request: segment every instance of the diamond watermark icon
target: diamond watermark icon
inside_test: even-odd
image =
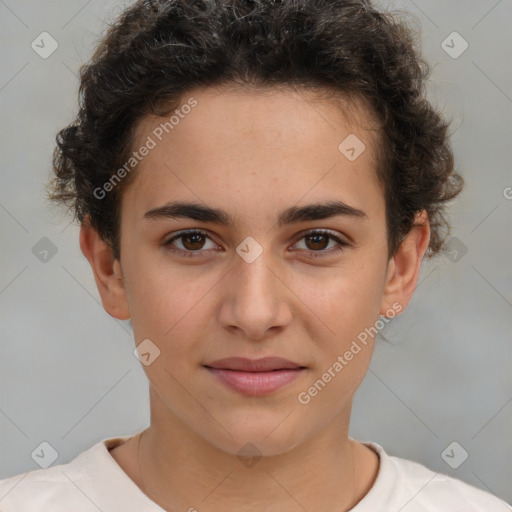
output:
[[[252,467],[261,459],[262,455],[261,451],[252,443],[248,442],[240,450],[237,455],[238,459],[248,468]]]
[[[32,41],[31,46],[32,48],[41,58],[46,59],[50,57],[57,49],[59,45],[57,41],[47,32],[43,31]]]
[[[247,263],[251,263],[259,257],[263,251],[262,247],[254,238],[249,236],[242,241],[237,247],[236,251]]]
[[[468,252],[468,248],[458,237],[452,237],[445,243],[444,247],[446,251],[446,256],[451,262],[456,263],[461,260],[464,255]]]
[[[41,468],[46,469],[53,464],[53,463],[58,457],[58,452],[47,441],[43,441],[32,451],[31,456],[32,458]]]
[[[465,462],[469,455],[468,453],[458,442],[454,441],[445,448],[441,454],[441,458],[453,469],[457,469],[459,467]]]
[[[46,263],[54,257],[58,250],[54,243],[46,237],[42,237],[32,248],[32,252],[42,263]]]
[[[140,360],[145,366],[152,364],[160,355],[160,350],[157,345],[153,343],[150,339],[145,339],[137,345],[133,352],[136,358]]]
[[[339,144],[338,149],[349,161],[353,162],[363,153],[366,148],[365,144],[354,134],[350,134]]]
[[[441,44],[441,48],[453,59],[457,59],[466,51],[469,46],[468,42],[458,32],[454,31],[446,37]]]

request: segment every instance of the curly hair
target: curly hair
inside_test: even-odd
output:
[[[79,110],[74,122],[57,133],[53,159],[54,178],[47,185],[50,200],[66,205],[81,224],[86,218],[111,247],[116,258],[120,259],[120,201],[123,190],[135,176],[133,172],[103,198],[93,192],[103,186],[130,156],[137,124],[147,113],[162,116],[176,108],[184,94],[195,88],[226,85],[274,87],[289,86],[336,92],[341,99],[354,97],[361,98],[379,124],[376,171],[385,195],[388,253],[391,258],[414,225],[416,213],[426,211],[431,228],[431,235],[426,257],[430,257],[441,251],[450,227],[446,217],[446,206],[463,188],[463,179],[456,171],[448,131],[449,124],[425,97],[425,84],[431,70],[417,47],[419,38],[407,24],[392,12],[380,12],[367,0],[144,0],[132,4],[109,26],[89,61],[80,68]]]

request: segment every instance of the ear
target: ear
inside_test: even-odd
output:
[[[122,320],[130,319],[130,313],[119,260],[114,260],[112,248],[103,240],[95,229],[91,225],[88,218],[81,224],[80,237],[80,247],[84,255],[90,263],[103,306],[107,313],[113,317]]]
[[[400,245],[396,253],[389,261],[386,282],[381,307],[380,314],[383,315],[391,308],[394,303],[398,303],[402,306],[401,313],[405,310],[412,297],[416,287],[422,261],[430,240],[430,227],[427,212],[423,210],[416,215],[414,224],[411,230]]]

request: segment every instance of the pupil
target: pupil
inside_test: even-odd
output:
[[[198,239],[200,240],[202,237],[202,235],[197,233],[196,234],[192,234],[186,235],[185,240],[191,240],[195,239],[195,241],[192,241],[192,244],[185,244],[187,247],[187,245],[191,245],[194,247],[188,247],[186,248],[193,249],[197,249],[201,247],[201,245],[199,241],[198,243]],[[199,247],[196,247],[197,244],[199,244]]]
[[[311,235],[307,238],[310,240],[313,240],[314,245],[319,243],[318,239],[324,239],[324,243],[327,239],[327,238],[325,235],[321,234],[314,234],[316,235]],[[321,248],[325,248],[326,246],[325,242],[324,245],[323,243]]]

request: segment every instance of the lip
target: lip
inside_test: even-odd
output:
[[[266,357],[258,359],[252,359],[241,357],[229,357],[212,362],[204,366],[213,368],[231,370],[235,370],[247,372],[266,372],[275,370],[292,369],[298,369],[302,366],[292,361],[279,357]]]
[[[232,357],[215,361],[203,366],[224,384],[231,389],[246,395],[253,396],[260,396],[270,394],[288,385],[301,375],[306,368],[294,362],[278,357],[267,357],[255,360],[238,357]]]

